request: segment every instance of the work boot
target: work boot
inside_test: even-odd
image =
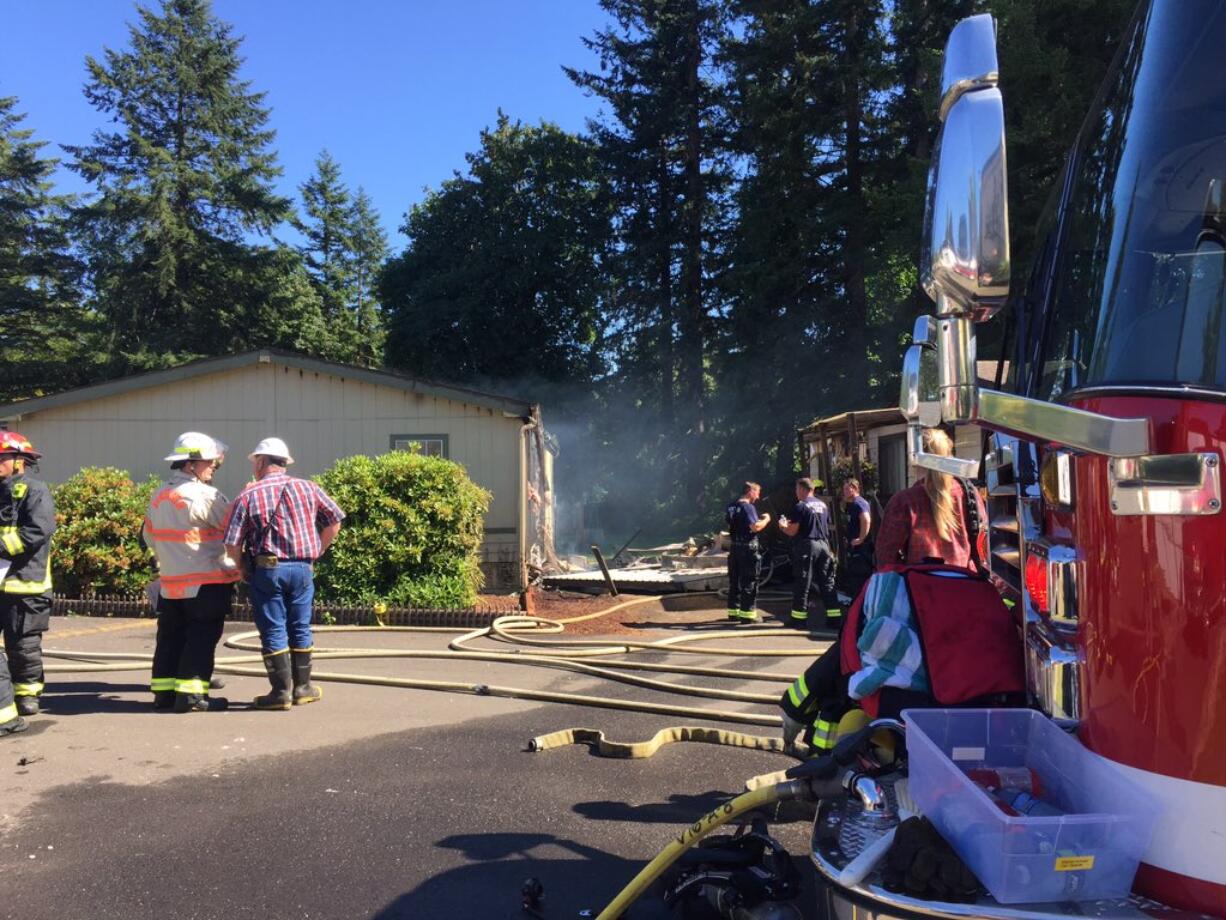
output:
[[[225,681],[219,677],[212,677],[209,682],[209,689],[214,690],[224,689],[226,685]]]
[[[33,716],[39,714],[40,710],[39,698],[36,696],[20,696],[15,699],[16,708],[20,716]]]
[[[320,700],[323,694],[321,688],[310,683],[312,655],[311,650],[292,650],[292,667],[293,687],[292,696],[294,705],[304,705]]]
[[[752,623],[758,622],[760,618],[757,610],[741,610],[738,612],[740,621]]]
[[[173,708],[175,704],[176,693],[172,690],[154,691],[154,708],[160,710],[164,710]]]
[[[26,731],[29,727],[24,718],[19,716],[11,720],[0,725],[0,737]]]
[[[255,698],[254,705],[256,709],[269,710],[288,710],[292,708],[293,702],[291,695],[291,665],[289,649],[278,653],[263,656],[271,687],[269,694]]]
[[[809,617],[807,610],[803,611],[792,610],[789,614],[789,625],[795,628],[802,629],[807,629]]]
[[[206,695],[188,694],[179,693],[175,695],[174,709],[176,713],[225,711],[228,707],[228,699],[220,697],[214,698]]]
[[[740,619],[740,613],[739,609],[733,608],[729,608],[727,611],[727,619],[735,621]]]

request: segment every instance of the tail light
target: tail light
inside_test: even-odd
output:
[[[1045,539],[1027,542],[1024,567],[1024,579],[1026,591],[1034,608],[1046,616],[1053,625],[1074,629],[1077,625],[1079,587],[1083,578],[1082,573],[1083,563],[1076,549],[1066,546],[1049,544]]]
[[[1025,564],[1025,586],[1032,602],[1038,611],[1045,614],[1049,612],[1048,569],[1046,556],[1041,556],[1032,549],[1027,554]]]

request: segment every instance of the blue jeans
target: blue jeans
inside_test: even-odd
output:
[[[260,633],[262,647],[265,654],[280,652],[290,647],[301,651],[312,648],[312,604],[314,593],[313,574],[310,564],[303,562],[282,562],[272,569],[253,568],[250,575],[249,592],[255,622]]]

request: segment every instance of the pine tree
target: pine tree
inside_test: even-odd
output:
[[[64,225],[68,199],[54,194],[51,179],[57,161],[41,156],[46,142],[34,140],[32,130],[22,126],[25,116],[18,113],[14,96],[0,98],[0,361],[6,369],[0,381],[0,401],[33,396],[86,382],[99,360],[92,336],[97,332],[96,323],[79,307],[79,266],[72,257]]]
[[[642,442],[636,451],[645,465],[676,470],[676,483],[660,482],[659,500],[671,500],[681,516],[691,521],[702,504],[708,455],[709,393],[707,358],[716,295],[711,284],[726,181],[719,84],[713,56],[723,27],[723,5],[712,0],[600,0],[614,24],[584,41],[600,59],[600,72],[566,71],[577,85],[606,102],[610,117],[590,127],[604,152],[617,203],[618,248],[612,264],[618,292],[611,340],[619,373],[618,390],[644,407],[649,422],[636,428]],[[653,416],[658,434],[647,432]]]
[[[383,363],[384,355],[385,332],[382,309],[377,287],[380,274],[390,253],[387,238],[378,214],[364,189],[359,187],[354,198],[349,224],[355,299],[350,305],[355,320],[358,344],[355,360],[367,366],[376,366]]]
[[[65,148],[73,157],[72,168],[93,184],[97,197],[77,211],[75,223],[88,263],[94,305],[113,330],[115,349],[129,356],[128,363],[160,363],[171,355],[214,354],[259,344],[302,342],[286,328],[296,324],[318,329],[318,302],[286,303],[285,291],[296,290],[294,264],[278,246],[251,242],[267,235],[289,215],[290,204],[272,186],[278,174],[265,98],[240,77],[239,43],[230,26],[213,16],[209,0],[163,0],[160,11],[138,8],[139,22],[129,27],[129,48],[107,49],[101,61],[89,56],[85,96],[114,126],[95,132],[92,144]],[[288,313],[268,326],[270,304],[279,302]],[[313,340],[306,347],[317,352],[325,343]]]

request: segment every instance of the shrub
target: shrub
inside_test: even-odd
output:
[[[831,472],[832,486],[831,495],[840,493],[844,482],[853,477],[854,468],[850,457],[841,457],[834,461]],[[860,460],[860,481],[862,492],[866,494],[877,491],[877,471],[876,466],[873,462],[866,460]]]
[[[78,598],[84,594],[131,594],[139,592],[157,575],[153,555],[140,542],[141,527],[149,501],[159,482],[155,476],[139,484],[133,482],[128,473],[114,468],[84,468],[64,483],[52,489],[57,511],[57,530],[53,539],[52,562],[54,590],[58,593]]]
[[[475,603],[482,581],[478,555],[483,535],[483,516],[489,507],[490,493],[470,481],[462,465],[446,460],[398,450],[375,458],[358,456],[342,459],[316,479],[347,515],[335,545],[317,564],[317,580],[321,596],[343,603],[383,602],[396,605],[432,607],[467,607]]]

